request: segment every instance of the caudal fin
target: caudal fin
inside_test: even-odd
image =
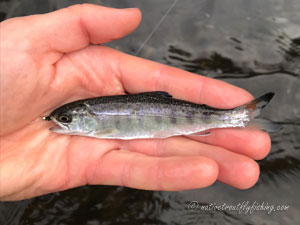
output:
[[[271,92],[270,92],[244,105],[244,107],[250,111],[250,114],[251,120],[247,126],[249,127],[253,127],[264,130],[268,132],[279,132],[282,128],[281,126],[277,124],[270,120],[259,118],[255,118],[260,114],[262,110],[271,100],[275,94]]]
[[[272,92],[270,92],[246,104],[245,107],[247,109],[251,112],[251,119],[252,119],[256,117],[260,114],[262,109],[269,103],[275,94]]]

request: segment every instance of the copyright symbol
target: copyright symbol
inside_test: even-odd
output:
[[[199,203],[196,201],[191,201],[188,205],[188,209],[189,211],[193,211],[197,210]]]

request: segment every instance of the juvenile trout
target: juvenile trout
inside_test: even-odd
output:
[[[48,116],[43,119],[47,120],[51,120],[59,126],[50,128],[51,131],[62,134],[88,136],[98,138],[127,139],[154,138],[166,138],[171,136],[184,135],[206,135],[210,129],[217,128],[224,128],[245,127],[254,124],[260,129],[270,132],[276,132],[280,130],[280,126],[269,120],[261,119],[256,118],[273,97],[275,93],[268,93],[244,105],[231,109],[219,109],[173,98],[168,93],[156,91],[129,95],[106,96],[80,100],[66,104],[56,109]]]

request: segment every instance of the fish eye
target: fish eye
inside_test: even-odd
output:
[[[70,115],[66,114],[62,114],[58,116],[58,121],[65,123],[68,123],[72,121],[72,117]]]

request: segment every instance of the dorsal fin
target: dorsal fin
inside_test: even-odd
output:
[[[162,95],[160,96],[168,97],[172,98],[172,94],[171,96],[168,92],[160,91],[155,91],[151,92],[143,92],[138,94],[154,95]]]

